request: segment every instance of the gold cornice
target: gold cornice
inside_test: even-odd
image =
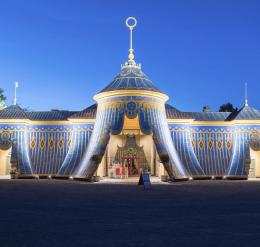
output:
[[[17,124],[34,125],[68,125],[71,123],[68,121],[34,121],[27,119],[1,119],[0,122],[0,124],[4,123],[11,124]]]
[[[30,121],[30,125],[70,125],[70,122],[65,120],[61,120],[63,121]]]
[[[32,125],[30,126],[39,125],[48,125],[52,126],[57,125],[70,125],[73,123],[82,123],[91,124],[95,123],[95,119],[71,119],[59,121],[33,121],[26,119],[1,119],[0,122],[0,124],[15,124]]]
[[[234,125],[234,122],[220,121],[195,121],[195,119],[167,119],[167,122],[170,124],[185,124],[189,124],[193,126],[230,126]]]
[[[190,124],[195,121],[193,120],[195,119],[167,119],[168,124]]]
[[[98,102],[103,99],[112,97],[129,96],[142,96],[156,98],[163,100],[163,102],[165,102],[169,100],[169,97],[165,94],[158,92],[143,90],[115,90],[113,91],[103,92],[95,95],[93,98],[94,100]]]
[[[200,126],[228,126],[245,125],[260,125],[260,120],[234,120],[232,121],[195,121],[191,123],[191,125]]]
[[[28,125],[26,124],[31,124],[31,121],[28,119],[1,119],[0,122],[0,124],[4,123],[4,124],[8,123],[6,124],[23,124]]]
[[[239,125],[260,125],[260,118],[259,120],[255,119],[256,120],[235,120],[231,121],[234,123],[232,124]]]
[[[191,125],[196,126],[230,126],[235,125],[231,122],[221,121],[195,121],[191,123]]]
[[[193,126],[227,126],[244,125],[260,125],[260,120],[242,120],[224,121],[194,121],[194,119],[167,119],[167,122],[170,124],[181,124],[181,123],[185,124],[189,124]]]
[[[227,126],[246,125],[260,125],[260,120],[244,120],[222,121],[194,121],[194,119],[167,119],[167,123],[170,124],[189,124],[193,126]],[[96,119],[71,119],[69,118],[68,120],[58,121],[32,121],[28,119],[2,119],[0,120],[0,124],[12,124],[35,125],[71,125],[72,123],[93,124],[95,123]]]
[[[84,118],[80,119],[69,119],[71,118],[68,119],[70,123],[81,123],[90,124],[94,124],[96,121],[96,119],[82,119]]]

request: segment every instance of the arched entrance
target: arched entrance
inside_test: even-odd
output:
[[[152,135],[147,135],[143,133],[140,128],[138,115],[137,117],[131,119],[126,116],[124,118],[124,124],[121,132],[117,135],[111,135],[110,140],[107,146],[106,151],[96,173],[96,175],[103,177],[118,178],[123,178],[125,179],[133,177],[138,177],[142,171],[149,172],[153,176],[158,176],[162,175],[160,171],[161,163],[157,152],[155,146]]]
[[[251,148],[250,149],[250,155],[251,161],[249,170],[248,174],[248,178],[260,178],[260,150],[258,151]]]
[[[0,148],[0,176],[5,176],[10,175],[11,167],[11,148],[10,148],[6,150],[1,150]]]
[[[150,172],[150,166],[149,166],[142,146],[138,146],[136,142],[136,136],[134,135],[129,135],[127,136],[126,137],[126,142],[124,146],[125,147],[118,147],[117,150],[114,160],[121,165],[121,170],[122,176],[129,177],[136,176],[140,176],[141,171]]]

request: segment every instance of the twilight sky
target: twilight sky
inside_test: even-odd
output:
[[[14,81],[19,79],[18,101],[21,106],[34,110],[64,109],[73,110],[80,110],[93,103],[92,96],[107,85],[120,70],[120,64],[126,62],[129,46],[129,32],[124,23],[127,16],[135,16],[138,21],[137,27],[134,32],[135,61],[142,63],[142,69],[159,88],[170,96],[169,103],[183,111],[201,111],[203,105],[209,105],[214,110],[218,110],[220,104],[230,101],[236,106],[242,107],[244,98],[244,82],[248,81],[249,105],[260,110],[260,0],[133,0],[127,1],[111,0],[107,1],[95,0],[9,0],[0,2],[0,87],[4,89],[7,97],[7,105],[11,104],[13,96]]]

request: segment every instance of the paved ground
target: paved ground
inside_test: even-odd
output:
[[[100,181],[100,183],[113,184],[126,184],[124,183],[134,184],[136,185],[138,183],[139,179],[139,177],[130,177],[126,179],[115,178],[117,179],[113,178],[102,178]],[[165,184],[165,183],[160,181],[162,180],[158,177],[152,176],[150,178],[151,183],[154,184]],[[260,182],[260,179],[259,180]]]
[[[17,246],[21,247],[62,246],[88,246],[92,247],[99,246],[214,246],[259,246],[260,240],[260,182],[256,181],[193,181],[168,185],[156,184],[151,191],[146,191],[131,184],[89,184],[81,182],[71,181],[43,180],[0,180],[0,247],[7,247]]]

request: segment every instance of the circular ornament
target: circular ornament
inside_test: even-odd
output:
[[[1,140],[3,141],[7,141],[11,139],[11,136],[9,132],[7,131],[3,131],[5,132],[2,132]]]
[[[4,150],[8,150],[11,146],[11,135],[9,131],[3,131],[1,135],[0,142],[0,149]]]
[[[137,108],[137,104],[135,102],[131,101],[127,103],[127,110],[130,111],[135,111]]]
[[[137,25],[137,21],[135,17],[128,17],[126,20],[126,26],[131,30],[133,30],[136,25]],[[132,25],[131,23],[132,21]]]
[[[258,133],[254,133],[252,134],[251,135],[251,139],[250,137],[251,141],[253,141],[255,142],[260,141],[260,134]]]

